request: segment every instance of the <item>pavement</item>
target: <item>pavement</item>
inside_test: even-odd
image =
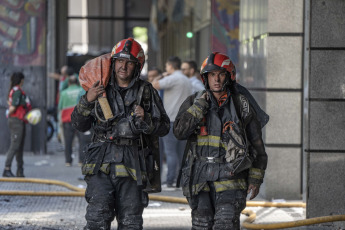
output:
[[[22,196],[0,195],[0,230],[6,229],[45,230],[56,230],[60,229],[64,230],[81,229],[85,226],[86,222],[84,217],[86,210],[87,203],[83,197],[36,196]],[[80,188],[85,188],[86,184],[82,179],[80,167],[75,163],[70,167],[65,167],[63,147],[54,137],[47,145],[47,154],[43,155],[38,155],[28,152],[24,152],[24,173],[27,178],[37,178],[58,180],[63,181]],[[145,230],[158,230],[162,229],[173,230],[184,230],[191,229],[191,211],[188,205],[184,204],[163,202],[151,200],[143,215]],[[279,208],[247,207],[258,215],[254,223],[270,223],[292,221],[305,219],[305,208]],[[55,185],[29,183],[7,182],[0,182],[0,191],[8,191],[12,190],[21,191],[71,191],[64,187]],[[163,187],[163,191],[157,195],[177,197],[183,197],[181,189],[174,189]],[[307,229],[313,229],[318,230],[335,228],[315,225],[310,227],[305,227],[289,228],[294,230]],[[0,171],[2,174],[4,167],[5,155],[0,155]],[[112,230],[117,229],[117,224],[114,220],[112,224]],[[162,177],[164,178],[166,173],[166,168],[164,164]],[[241,215],[241,223],[248,217]],[[255,200],[260,201],[265,200],[259,196]],[[16,163],[14,159],[13,166],[14,172],[16,168]],[[76,148],[73,154],[77,154]]]

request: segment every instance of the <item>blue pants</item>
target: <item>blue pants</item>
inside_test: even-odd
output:
[[[166,156],[166,160],[168,169],[167,176],[167,184],[173,184],[177,176],[177,172],[178,168],[181,164],[182,159],[186,142],[187,141],[183,141],[177,140],[173,133],[173,122],[171,122],[170,127],[169,134],[163,137],[162,138],[164,146],[164,151]]]

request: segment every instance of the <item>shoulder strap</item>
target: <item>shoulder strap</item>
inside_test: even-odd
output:
[[[238,95],[232,94],[231,95],[231,99],[232,97],[233,101],[236,111],[237,115],[242,122],[242,109],[239,102],[238,97]]]
[[[138,91],[137,96],[137,104],[140,105],[142,99],[143,93],[145,86],[145,84],[141,84],[141,85]]]
[[[207,91],[205,90],[201,90],[196,93],[195,94],[195,98],[199,98]]]

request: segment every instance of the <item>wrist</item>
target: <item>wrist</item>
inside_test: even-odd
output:
[[[88,101],[87,94],[86,94],[82,96],[80,100],[80,104],[84,105],[82,106],[90,109],[93,109],[94,108],[94,104],[95,100],[93,101]]]

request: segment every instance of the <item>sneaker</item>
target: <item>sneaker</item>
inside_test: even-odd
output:
[[[12,170],[4,170],[3,175],[3,177],[15,177],[15,175],[10,171]]]
[[[67,167],[71,167],[72,166],[71,163],[66,163],[65,166]]]

